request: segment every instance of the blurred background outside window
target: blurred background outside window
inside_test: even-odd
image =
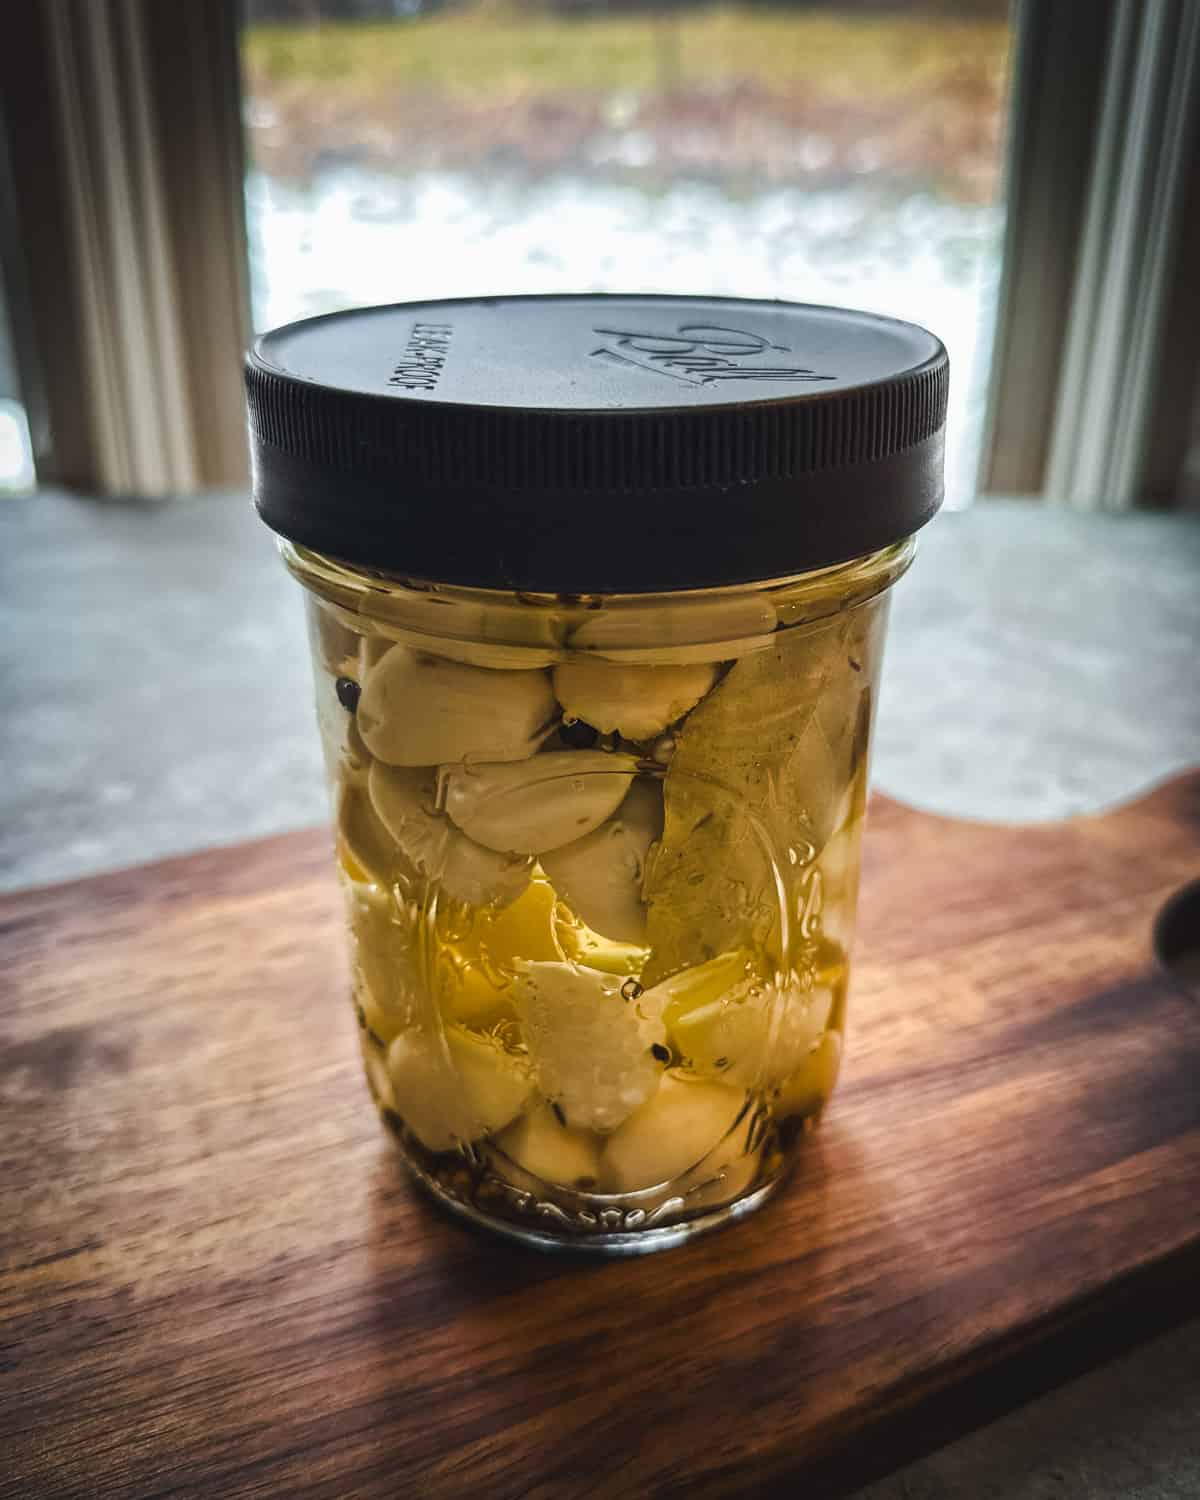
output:
[[[975,493],[1004,229],[1002,174],[1010,35],[1008,0],[843,0],[814,6],[802,0],[718,5],[657,0],[245,0],[240,43],[247,152],[246,205],[255,329],[356,304],[484,293],[583,290],[712,293],[855,305],[924,323],[944,338],[955,371],[948,448],[949,502],[962,505]]]

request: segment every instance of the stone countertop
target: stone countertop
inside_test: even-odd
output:
[[[0,889],[45,883],[197,848],[314,824],[326,815],[299,592],[243,496],[223,495],[170,503],[95,502],[50,492],[0,503],[0,657],[8,711],[0,721]],[[895,591],[876,742],[875,784],[902,800],[946,814],[1017,821],[1054,818],[1119,802],[1200,758],[1200,516],[1087,516],[1017,501],[987,501],[967,512],[945,514],[925,531],[915,566]]]
[[[33,498],[0,502],[0,665],[7,708],[0,725],[0,890],[46,883],[319,822],[326,810],[299,594],[243,496],[223,495],[178,502],[102,503],[47,491]],[[1017,501],[989,500],[964,513],[946,513],[925,532],[916,565],[896,590],[876,742],[875,784],[903,801],[952,815],[1016,821],[1055,818],[1119,802],[1200,760],[1200,516],[1093,516]],[[1200,1493],[1200,1328],[1190,1324],[864,1490],[862,1500],[1119,1500],[1194,1500]]]

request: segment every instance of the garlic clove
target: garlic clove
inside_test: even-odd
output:
[[[360,884],[389,885],[397,868],[404,864],[404,857],[388,830],[378,816],[365,787],[350,781],[338,787],[336,802],[336,839],[340,863],[350,879]]]
[[[476,963],[450,969],[442,978],[438,994],[438,1005],[445,1019],[481,1028],[490,1028],[514,1018],[515,1012],[508,986],[495,984],[486,972]]]
[[[715,663],[733,660],[766,644],[778,625],[775,608],[766,597],[758,593],[741,597],[690,601],[652,600],[632,607],[602,608],[593,612],[571,632],[567,642],[572,651],[585,651],[627,662],[679,665]]]
[[[387,1066],[396,1111],[415,1136],[431,1151],[449,1151],[461,1142],[469,1142],[474,1133],[471,1117],[459,1092],[451,1068],[434,1041],[422,1031],[408,1031],[397,1036],[388,1047]]]
[[[359,733],[356,714],[345,705],[354,702],[353,698],[343,699],[341,688],[353,683],[350,691],[357,692],[358,674],[356,663],[351,659],[328,673],[314,661],[313,668],[315,709],[327,771],[331,779],[344,783],[363,783],[371,758]]]
[[[375,1103],[380,1110],[395,1111],[395,1103],[391,1080],[384,1054],[370,1037],[360,1034],[360,1049],[368,1088]]]
[[[843,1044],[841,1033],[835,1030],[826,1032],[814,1046],[792,1075],[785,1080],[773,1101],[774,1113],[779,1120],[795,1116],[811,1116],[819,1113],[832,1095],[840,1069]]]
[[[367,778],[371,803],[380,821],[411,865],[425,878],[438,884],[452,899],[474,906],[505,905],[517,899],[529,884],[533,862],[527,857],[498,853],[473,842],[435,810],[436,776],[425,768],[396,768],[374,761]]]
[[[638,764],[633,756],[601,752],[556,751],[516,763],[443,768],[444,804],[448,816],[463,833],[486,848],[501,852],[539,855],[566,845],[599,827],[625,799]]]
[[[691,1009],[676,1017],[670,1029],[674,1044],[691,1069],[745,1088],[776,1085],[800,1067],[827,1027],[833,1008],[833,990],[822,986],[809,991],[771,986],[746,985],[715,1001]]]
[[[748,1120],[743,1114],[746,1098],[744,1091],[716,1083],[683,1080],[667,1075],[655,1095],[635,1112],[610,1137],[603,1150],[601,1183],[604,1191],[629,1192],[670,1185],[695,1169],[696,1186],[714,1176],[720,1176],[720,1198],[729,1199],[750,1185],[757,1171],[757,1156],[745,1154]]]
[[[859,872],[861,865],[861,847],[864,823],[863,813],[856,804],[847,806],[839,814],[834,832],[819,855],[817,865],[820,875],[820,927],[823,935],[849,949],[853,940],[857,906]]]
[[[455,641],[443,637],[427,640],[409,632],[406,637],[409,644],[432,656],[449,661],[502,672],[544,670],[564,658],[565,652],[561,649],[547,650],[532,646],[512,645],[482,641]]]
[[[445,1052],[436,1039],[423,1032],[404,1032],[388,1047],[387,1064],[397,1112],[426,1148],[442,1152],[503,1129],[522,1111],[533,1089],[528,1064],[491,1039],[477,1036],[459,1027],[448,1027],[445,1033]]]
[[[592,931],[615,942],[642,945],[646,937],[646,908],[640,897],[645,860],[653,841],[661,835],[663,821],[662,794],[657,784],[646,780],[635,781],[615,814],[592,833],[540,856],[541,866],[561,897]]]
[[[533,867],[532,861],[527,856],[500,854],[479,845],[451,827],[439,880],[441,887],[452,899],[473,906],[507,906],[516,900],[528,887]]]
[[[558,895],[543,878],[534,879],[514,902],[504,907],[494,905],[476,913],[469,934],[461,941],[452,941],[441,948],[442,972],[438,1002],[446,1017],[479,1025],[493,1025],[514,1015],[512,984],[527,961],[561,961],[564,955],[557,941]]]
[[[387,653],[393,644],[390,639],[376,635],[363,635],[358,643],[357,654],[357,673],[360,683],[364,681],[372,669]]]
[[[762,979],[750,951],[741,949],[680,972],[643,993],[641,1007],[664,1021],[674,1047],[690,1071],[745,1088],[776,1084],[797,1069],[828,1026],[835,1004],[835,986],[841,977],[839,970],[818,970],[816,983],[805,989],[794,975],[785,985]]]
[[[537,670],[565,659],[564,643],[570,624],[565,610],[509,597],[505,602],[472,603],[455,592],[435,591],[410,593],[401,601],[373,597],[363,603],[370,613],[371,628],[382,630],[389,641],[397,641],[422,654],[495,670]]]
[[[542,671],[498,671],[430,657],[396,643],[367,671],[356,715],[363,739],[373,756],[393,766],[430,766],[472,758],[494,762],[517,761],[532,755],[538,746],[539,736],[556,714],[548,675]]]
[[[421,873],[428,875],[440,865],[449,830],[446,821],[438,816],[432,805],[436,791],[435,778],[424,768],[395,768],[374,761],[368,777],[368,790],[372,806],[379,819],[413,866]]]
[[[476,1034],[459,1027],[451,1027],[446,1030],[447,1047],[468,1107],[481,1133],[491,1135],[503,1129],[523,1110],[533,1091],[533,1079],[528,1060],[508,1051],[494,1038]]]
[[[564,905],[560,904],[556,932],[564,957],[583,967],[619,977],[622,981],[638,977],[647,957],[647,949],[643,945],[610,941],[591,929]]]
[[[514,903],[500,910],[488,913],[476,928],[476,941],[482,964],[489,973],[506,982],[516,977],[527,962],[560,961],[563,955],[556,937],[556,921],[557,893],[547,881],[536,878]]]
[[[348,715],[345,730],[345,736],[338,773],[343,781],[365,785],[372,760],[359,731],[356,716]]]
[[[511,1126],[495,1142],[515,1164],[533,1176],[554,1185],[586,1191],[595,1187],[600,1172],[600,1152],[594,1138],[583,1132],[561,1124],[550,1107],[543,1105],[533,1110]]]
[[[651,1049],[657,1047],[665,1055],[663,1026],[642,1012],[635,998],[626,999],[621,978],[563,963],[529,963],[515,985],[516,1003],[530,1057],[543,1095],[561,1108],[569,1125],[604,1131],[614,1129],[655,1092],[662,1076],[662,1065]]]
[[[856,730],[834,751],[819,709],[828,693],[865,727],[864,709],[869,702],[859,675],[844,664],[848,641],[859,627],[840,616],[813,628],[779,632],[768,649],[740,659],[682,725],[664,783],[665,833],[650,857],[646,886],[650,956],[645,973],[647,983],[745,944],[768,946],[784,968],[793,960],[779,948],[787,910],[792,941],[812,895],[811,861],[832,833],[847,788],[860,772],[866,740]]]
[[[554,691],[566,719],[580,719],[602,733],[616,732],[633,741],[653,739],[689,711],[703,698],[716,681],[717,667],[707,664],[676,666],[620,665],[598,658],[585,657],[573,659],[553,670]]]
[[[413,1023],[418,1009],[417,946],[419,934],[417,912],[410,905],[397,903],[388,891],[377,886],[357,884],[345,881],[355,1002],[368,1029],[385,1045]]]
[[[567,628],[565,622],[540,611],[530,611],[527,618],[492,620],[496,610],[489,606],[476,615],[475,634],[449,636],[434,628],[427,633],[419,629],[392,628],[392,638],[422,655],[495,671],[541,671],[567,658],[563,643]],[[490,639],[489,630],[511,628],[512,639]],[[469,623],[460,618],[454,622],[459,629],[469,630]],[[433,622],[444,630],[446,621]]]
[[[342,671],[345,664],[356,657],[358,648],[358,635],[332,607],[318,601],[315,595],[308,595],[307,621],[309,638],[315,670],[319,662],[329,673],[336,674]]]
[[[726,994],[746,987],[757,973],[753,953],[747,949],[738,949],[682,971],[643,992],[640,1003],[644,1011],[661,1019],[670,1028],[680,1016],[695,1008],[720,1001]]]

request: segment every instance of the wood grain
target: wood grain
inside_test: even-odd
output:
[[[945,822],[877,799],[873,810],[846,1079],[786,1190],[756,1217],[678,1251],[624,1263],[544,1256],[473,1235],[415,1195],[373,1117],[359,1075],[326,838],[306,833],[0,900],[4,953],[0,1015],[0,1496],[554,1497],[705,1496],[835,1491],[1171,1317],[1196,1312],[1200,1265],[1200,1008],[1153,967],[1149,929],[1160,902],[1200,868],[1200,772],[1109,816],[1029,829]]]

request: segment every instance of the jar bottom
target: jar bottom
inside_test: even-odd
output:
[[[619,1200],[581,1194],[557,1194],[541,1198],[499,1175],[485,1153],[431,1153],[415,1140],[397,1116],[385,1109],[381,1117],[409,1173],[430,1198],[457,1217],[503,1238],[544,1251],[579,1255],[626,1256],[665,1251],[747,1216],[767,1202],[786,1179],[793,1155],[770,1142],[764,1147],[760,1169],[752,1183],[729,1201],[689,1210],[684,1199],[667,1194],[646,1209],[630,1201],[639,1195]]]

